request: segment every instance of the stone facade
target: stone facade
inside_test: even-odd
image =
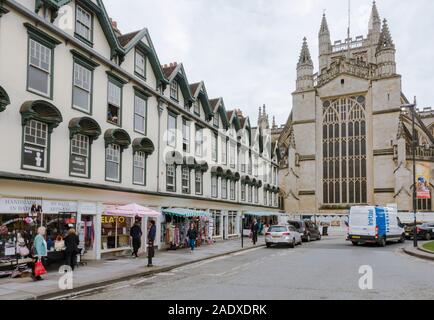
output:
[[[387,21],[381,22],[377,7],[374,1],[367,37],[362,36],[332,43],[326,16],[322,18],[319,34],[319,71],[314,74],[314,68],[306,37],[304,40],[297,68],[296,89],[293,93],[293,108],[284,128],[274,128],[274,136],[277,140],[281,157],[280,187],[285,209],[289,213],[322,214],[345,214],[352,205],[378,205],[397,204],[400,211],[412,210],[411,112],[403,110],[402,106],[409,103],[402,90],[402,76],[396,72],[395,47]],[[433,146],[434,112],[429,108],[417,111],[416,124],[418,143],[416,158],[418,166],[425,166],[432,172],[434,163]],[[418,200],[418,210],[431,211],[432,207],[431,200]],[[434,180],[431,172],[430,189]]]

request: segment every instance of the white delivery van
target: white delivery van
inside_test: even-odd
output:
[[[348,239],[350,241],[355,245],[367,243],[374,243],[383,247],[386,246],[387,241],[397,241],[401,243],[405,241],[405,231],[399,219],[396,209],[387,207],[361,206],[351,207],[349,218]]]

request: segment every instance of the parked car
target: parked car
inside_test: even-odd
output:
[[[421,225],[417,225],[417,235],[418,239],[425,240],[430,241],[428,240],[434,239],[434,223],[425,223]],[[410,239],[414,237],[414,224],[410,225],[410,224],[405,227],[405,230],[406,238]]]
[[[309,242],[312,240],[321,240],[321,233],[317,225],[312,222],[313,221],[307,220],[289,220],[288,224],[293,226],[301,235],[303,243],[304,242]]]
[[[351,241],[354,246],[367,243],[373,243],[385,247],[388,241],[397,241],[401,243],[405,241],[405,232],[403,226],[398,218],[397,211],[387,207],[359,206],[351,207],[349,221],[348,236],[347,240]]]
[[[265,235],[266,246],[269,248],[273,245],[277,245],[282,244],[289,245],[290,248],[294,248],[297,244],[301,244],[302,240],[301,235],[293,226],[275,225],[276,226],[271,226],[268,230]]]

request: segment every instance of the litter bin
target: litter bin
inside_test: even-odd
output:
[[[328,226],[323,226],[323,234],[321,235],[325,236],[328,236]]]

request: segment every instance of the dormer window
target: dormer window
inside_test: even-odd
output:
[[[219,113],[216,113],[214,116],[213,125],[218,128],[219,126]]]
[[[178,82],[174,81],[172,81],[170,85],[170,97],[175,100],[177,101],[179,100],[178,87]]]
[[[193,105],[194,111],[194,113],[200,116],[200,108],[199,101],[195,101]]]
[[[92,20],[92,15],[86,10],[81,7],[82,6],[77,5],[76,8],[76,18],[75,33],[77,37],[83,40],[88,44],[92,44],[93,39]]]
[[[146,57],[140,50],[136,50],[135,55],[135,74],[142,78],[146,78]]]

